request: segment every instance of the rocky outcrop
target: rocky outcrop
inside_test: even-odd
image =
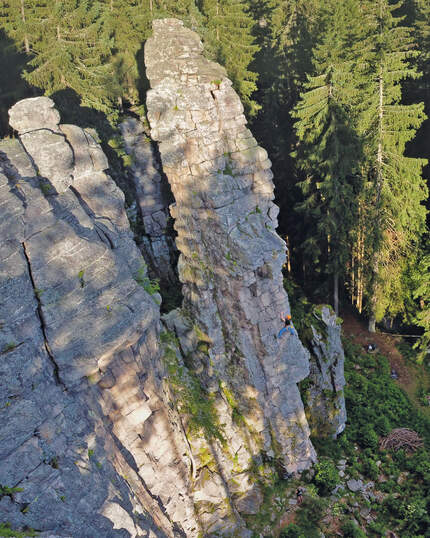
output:
[[[159,344],[160,321],[158,304],[138,283],[143,261],[130,232],[124,208],[124,196],[105,172],[106,158],[89,133],[73,125],[59,125],[59,116],[48,98],[23,100],[11,109],[11,125],[20,133],[20,139],[0,142],[0,238],[0,325],[0,484],[12,489],[0,499],[0,521],[9,521],[13,528],[29,527],[61,536],[194,536],[199,530],[190,493],[191,483],[183,433],[170,415],[163,388],[164,371]]]
[[[282,315],[291,312],[280,272],[285,261],[285,244],[276,234],[278,209],[273,203],[271,163],[246,126],[242,105],[222,67],[203,58],[200,38],[175,19],[154,21],[154,36],[146,43],[145,58],[150,86],[147,105],[152,139],[158,141],[162,164],[176,202],[171,205],[180,253],[178,268],[184,296],[183,306],[160,317],[160,297],[148,283],[147,265],[164,280],[175,285],[174,248],[166,232],[168,210],[156,148],[149,141],[143,124],[129,117],[121,126],[124,146],[131,159],[129,177],[133,184],[146,263],[134,239],[124,207],[124,195],[106,172],[109,164],[92,131],[62,124],[52,101],[46,97],[23,100],[10,109],[10,122],[20,139],[0,141],[0,522],[8,521],[13,529],[33,528],[50,537],[169,537],[232,536],[250,538],[244,516],[258,513],[263,499],[262,485],[309,468],[316,459],[297,383],[308,376],[307,407],[312,428],[323,424],[329,435],[339,434],[345,423],[343,361],[338,320],[328,308],[318,309],[312,322],[312,361],[294,329],[279,336]]]
[[[310,344],[311,353],[310,366],[310,375],[304,382],[302,389],[306,406],[306,413],[313,435],[321,437],[331,436],[335,437],[345,429],[346,421],[346,411],[344,393],[345,380],[344,373],[344,352],[341,339],[341,326],[342,320],[338,318],[330,306],[326,305],[314,307],[310,321],[312,333]]]
[[[155,154],[155,150],[149,135],[149,130],[142,122],[135,118],[129,117],[121,123],[120,127],[125,149],[131,160],[128,170],[128,175],[133,187],[137,213],[136,224],[141,223],[144,229],[140,231],[139,238],[142,243],[140,247],[147,262],[152,278],[158,277],[162,280],[165,286],[171,284],[177,285],[177,276],[175,271],[177,254],[173,239],[168,232],[168,222],[170,218],[168,207],[171,197],[168,185],[160,170],[160,165]]]
[[[222,67],[205,59],[202,54],[202,44],[197,34],[185,28],[177,19],[154,20],[154,34],[145,45],[145,61],[151,88],[147,95],[147,106],[152,138],[158,142],[164,171],[170,183],[176,201],[171,207],[180,255],[178,266],[184,297],[183,313],[176,320],[176,332],[182,344],[190,341],[190,330],[183,321],[190,318],[206,343],[205,354],[190,367],[197,370],[207,392],[216,401],[234,401],[224,409],[218,409],[220,424],[229,424],[234,413],[243,417],[243,429],[253,441],[250,446],[244,442],[237,452],[248,463],[239,468],[243,476],[248,476],[255,457],[253,443],[258,446],[258,452],[281,463],[288,474],[308,468],[316,457],[309,439],[309,430],[297,385],[309,372],[308,354],[295,333],[276,337],[282,325],[280,313],[289,313],[288,298],[283,288],[281,271],[285,258],[286,245],[276,233],[278,208],[274,205],[271,166],[265,150],[259,147],[247,128],[242,105]],[[219,462],[226,451],[216,439],[213,443]],[[232,472],[228,465],[221,466],[227,481]]]

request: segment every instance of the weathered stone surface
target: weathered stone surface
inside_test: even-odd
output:
[[[302,403],[296,383],[308,375],[308,354],[295,333],[276,338],[281,327],[280,314],[289,312],[288,299],[282,284],[282,266],[285,261],[285,243],[275,234],[277,210],[273,203],[273,184],[267,152],[259,147],[247,128],[241,103],[221,67],[203,58],[200,38],[176,19],[154,20],[154,34],[145,45],[145,63],[152,90],[147,93],[147,106],[152,138],[158,141],[163,166],[176,200],[170,209],[178,233],[177,246],[181,253],[178,268],[185,299],[184,308],[207,338],[207,359],[200,357],[195,366],[206,389],[219,394],[222,384],[232,393],[242,414],[253,414],[260,429],[253,434],[265,453],[282,461],[288,474],[310,467],[315,458]],[[192,339],[186,331],[181,334],[182,320],[170,319],[171,325],[180,338],[182,346],[192,345]],[[232,407],[219,408],[220,423],[228,424],[232,414]],[[232,472],[221,448],[219,460],[227,478]],[[233,437],[238,438],[240,427],[232,423]]]
[[[9,114],[10,118],[10,124],[20,135],[22,143],[35,164],[37,173],[42,176],[49,179],[51,186],[59,192],[64,192],[73,180],[74,158],[73,151],[59,128],[60,115],[54,107],[53,101],[46,97],[38,97],[20,101],[12,107]]]
[[[329,306],[324,305],[313,308],[313,317],[312,330],[313,336],[310,345],[311,352],[310,369],[306,399],[308,408],[307,413],[314,436],[336,436],[344,430],[346,423],[346,411],[344,393],[345,378],[344,373],[344,353],[341,338],[341,321]]]
[[[60,122],[60,114],[55,108],[54,102],[48,97],[36,97],[23,100],[18,102],[9,110],[10,123],[11,127],[22,134],[39,129],[46,129],[54,132],[58,132],[58,126]]]
[[[364,489],[365,487],[364,481],[360,480],[351,479],[347,481],[347,483],[348,489],[353,492],[356,492]]]
[[[145,235],[142,239],[140,247],[147,262],[152,275],[172,284],[177,284],[177,276],[174,270],[176,263],[176,247],[167,230],[167,224],[170,217],[168,207],[169,203],[168,184],[160,172],[160,165],[157,159],[149,134],[149,129],[145,127],[143,123],[135,118],[129,117],[121,123],[120,127],[126,152],[131,156],[131,164],[128,171],[129,177],[133,185],[136,198],[139,219],[143,225]]]
[[[158,305],[134,279],[143,262],[129,229],[122,194],[104,170],[107,162],[99,147],[88,133],[75,126],[58,126],[58,116],[45,99],[41,103],[45,107],[36,120],[18,120],[18,111],[27,111],[38,103],[19,103],[11,115],[25,131],[23,138],[37,132],[41,143],[49,146],[52,134],[36,122],[47,115],[57,122],[56,135],[76,158],[72,163],[74,184],[60,192],[54,188],[51,173],[62,182],[61,151],[58,170],[41,162],[45,177],[38,176],[32,162],[31,146],[17,140],[0,142],[0,461],[0,484],[23,489],[0,501],[0,521],[10,521],[12,528],[33,527],[52,535],[89,537],[174,536],[181,530],[185,536],[196,536],[200,529],[194,514],[186,449],[180,427],[170,421],[162,387],[165,374],[160,358]]]

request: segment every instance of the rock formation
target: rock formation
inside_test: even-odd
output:
[[[105,172],[106,158],[89,134],[76,126],[59,124],[59,116],[50,99],[39,98],[22,101],[11,109],[11,125],[20,133],[20,139],[0,143],[1,247],[0,360],[0,485],[18,489],[0,499],[0,521],[9,521],[14,529],[25,526],[63,536],[93,537],[98,536],[175,536],[180,531],[190,537],[198,528],[190,495],[190,481],[182,433],[178,433],[163,401],[162,381],[165,375],[160,358],[158,305],[134,279],[143,261],[133,240],[124,209],[124,196]]]
[[[311,349],[310,374],[304,383],[306,384],[305,393],[306,413],[313,435],[322,437],[327,436],[337,437],[344,429],[346,422],[346,412],[344,394],[345,379],[344,374],[344,353],[341,340],[341,321],[329,306],[324,305],[313,308],[311,326],[312,335],[309,347]]]
[[[172,239],[167,231],[170,215],[168,210],[169,198],[167,190],[168,186],[162,176],[151,139],[143,123],[135,118],[129,117],[121,123],[120,127],[126,152],[131,158],[131,163],[129,169],[129,176],[134,188],[138,221],[142,223],[143,229],[140,238],[142,242],[141,249],[151,272],[151,278],[157,277],[162,279],[163,283],[177,284],[177,277],[174,269],[176,265],[176,248]]]
[[[285,261],[285,243],[276,234],[278,209],[273,203],[273,184],[269,158],[247,128],[242,106],[223,68],[203,58],[200,38],[174,18],[154,21],[154,33],[145,46],[145,60],[151,87],[146,99],[152,139],[159,142],[161,161],[175,200],[170,209],[177,230],[178,270],[184,297],[183,306],[160,317],[160,296],[148,287],[147,264],[165,281],[174,279],[172,245],[165,234],[168,216],[156,151],[139,121],[129,118],[121,126],[126,151],[132,158],[130,172],[145,238],[141,247],[150,263],[146,264],[135,242],[124,207],[124,195],[107,173],[108,161],[90,130],[60,123],[60,115],[48,97],[19,101],[10,111],[10,122],[20,138],[0,141],[0,522],[9,521],[13,529],[34,528],[47,537],[153,537],[252,536],[243,516],[258,513],[263,498],[261,487],[282,473],[286,477],[310,467],[316,459],[297,383],[309,375],[309,354],[295,332],[277,336],[283,324],[279,316],[291,312],[280,272]],[[343,364],[339,323],[328,308],[316,310],[312,331],[312,355],[307,395],[309,422],[332,436],[340,432],[345,422]]]
[[[205,364],[206,388],[210,391],[223,382],[236,397],[240,409],[253,411],[255,435],[263,452],[281,461],[288,474],[308,468],[316,458],[309,438],[309,431],[297,385],[309,372],[308,355],[296,334],[276,338],[281,325],[280,313],[289,313],[288,298],[283,288],[281,271],[285,258],[285,244],[276,233],[278,208],[273,204],[272,173],[266,151],[259,147],[247,128],[242,105],[222,67],[205,59],[202,54],[202,44],[197,34],[185,28],[177,19],[154,20],[154,34],[145,45],[145,62],[151,89],[147,95],[147,109],[153,139],[158,141],[163,166],[176,201],[171,207],[180,255],[178,267],[185,300],[183,308],[208,337],[208,359]]]

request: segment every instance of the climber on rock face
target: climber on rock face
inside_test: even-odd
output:
[[[288,332],[293,335],[295,334],[294,326],[293,326],[292,322],[291,315],[285,315],[283,312],[281,315],[281,319],[284,323],[284,327],[282,327],[277,336],[279,339],[284,333]]]

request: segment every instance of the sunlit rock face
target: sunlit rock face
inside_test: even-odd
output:
[[[144,262],[132,238],[124,208],[124,196],[106,173],[107,160],[91,133],[72,125],[60,125],[58,113],[47,97],[20,101],[11,111],[11,125],[20,133],[20,139],[0,142],[0,405],[0,485],[23,489],[0,499],[0,521],[9,521],[14,529],[27,526],[64,537],[156,537],[197,534],[198,528],[189,494],[190,484],[183,434],[164,401],[163,381],[165,374],[160,356],[159,336],[160,326],[158,296],[151,297],[135,280]]]
[[[289,313],[288,298],[283,288],[281,271],[285,258],[285,244],[276,233],[278,209],[273,203],[273,184],[267,152],[259,146],[247,128],[242,105],[222,67],[204,58],[202,44],[197,34],[185,28],[177,19],[154,20],[154,33],[145,45],[145,62],[151,89],[147,96],[147,106],[152,138],[158,141],[163,166],[175,198],[171,211],[178,234],[177,245],[180,251],[179,274],[183,287],[185,311],[209,337],[208,359],[201,375],[210,391],[216,391],[220,384],[225,384],[234,395],[250,426],[262,452],[282,462],[287,474],[308,468],[316,457],[309,439],[309,431],[297,385],[309,372],[309,356],[296,334],[277,335],[282,325],[280,313]]]

